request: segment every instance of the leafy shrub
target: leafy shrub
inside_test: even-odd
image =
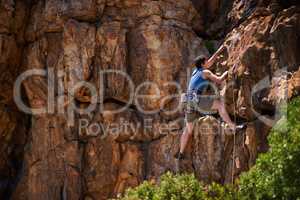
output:
[[[184,200],[199,199],[203,199],[204,195],[203,191],[203,187],[197,179],[192,175],[174,175],[170,173],[166,173],[166,174],[162,176],[159,186],[157,186],[148,182],[145,182],[136,188],[127,190],[125,195],[121,200]]]
[[[242,175],[240,181],[240,196],[244,199],[260,199],[264,200],[273,199],[296,200],[300,199],[300,98],[297,98],[287,105],[287,115],[278,122],[269,136],[270,150],[268,153],[260,155],[256,162],[256,165],[248,172]]]
[[[153,184],[149,182],[145,181],[145,182],[137,187],[138,188],[132,189],[128,189],[125,195],[122,199],[123,200],[153,200],[155,194],[158,188]]]
[[[257,160],[256,164],[249,172],[245,172],[241,177],[239,181],[239,185],[235,187],[227,185],[223,186],[215,183],[213,183],[205,187],[192,175],[173,175],[170,173],[163,175],[159,185],[155,185],[148,182],[145,182],[137,188],[128,190],[122,200],[256,200],[300,200],[300,98],[296,98],[283,110],[287,110],[287,114],[280,120],[274,128],[269,137],[270,151],[265,154],[261,154]]]
[[[204,196],[203,191],[203,187],[200,183],[195,177],[194,175],[172,175],[171,173],[167,173],[167,174],[163,176],[157,191],[156,192],[153,199],[156,200],[182,200],[199,199],[203,199]]]
[[[230,185],[222,185],[215,183],[213,183],[208,186],[206,194],[204,199],[207,200],[238,200],[238,194],[236,188]]]
[[[211,184],[206,188],[196,179],[194,175],[174,175],[170,173],[166,173],[166,174],[162,176],[159,185],[154,185],[149,182],[145,182],[136,188],[127,190],[122,200],[233,200],[237,199],[235,191],[237,191],[233,187],[229,186],[223,186],[216,183]]]

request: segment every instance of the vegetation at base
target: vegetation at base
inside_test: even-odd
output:
[[[267,200],[272,199],[295,200],[300,200],[300,98],[296,98],[283,110],[287,111],[286,115],[277,123],[270,135],[269,139],[270,149],[268,153],[260,155],[256,162],[256,164],[249,172],[245,173],[241,176],[239,185],[240,191],[239,191],[243,199],[262,199]]]
[[[268,153],[262,154],[258,158],[255,166],[248,172],[243,173],[235,186],[221,185],[215,183],[205,186],[196,179],[194,175],[175,175],[167,173],[161,177],[160,183],[156,185],[149,182],[145,182],[136,188],[127,190],[124,196],[119,200],[274,200],[300,200],[300,97],[296,98],[283,108],[287,113],[276,125],[270,134],[269,139],[270,149]]]
[[[235,191],[233,187],[227,186],[223,186],[219,184],[214,183],[206,187],[196,179],[194,175],[190,175],[186,174],[182,175],[175,175],[169,172],[161,177],[160,185],[156,185],[146,181],[135,189],[130,189],[125,193],[124,197],[120,198],[122,200],[199,200],[203,199],[210,200],[233,200],[237,199]]]

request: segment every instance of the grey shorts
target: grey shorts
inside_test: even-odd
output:
[[[198,118],[202,116],[211,114],[215,114],[217,111],[212,109],[213,103],[216,100],[220,99],[220,97],[212,96],[200,96],[198,102],[190,101],[187,102],[185,114],[185,120],[187,123],[191,123],[195,121]]]

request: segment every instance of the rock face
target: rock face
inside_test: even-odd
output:
[[[267,137],[272,123],[276,118],[277,105],[299,94],[300,90],[299,78],[300,14],[297,1],[198,1],[180,0],[175,3],[169,0],[155,1],[128,0],[118,1],[91,0],[61,1],[11,1],[1,1],[0,8],[0,68],[1,72],[0,127],[1,146],[0,165],[0,198],[27,199],[107,199],[124,192],[126,188],[136,186],[144,180],[159,180],[160,175],[168,171],[176,172],[180,170],[193,173],[204,182],[215,181],[227,184],[254,165],[258,153],[267,151]],[[237,121],[247,122],[247,129],[234,136],[216,117],[204,117],[197,121],[193,140],[188,147],[187,158],[182,164],[174,160],[183,126],[183,115],[179,108],[179,94],[185,90],[194,58],[200,54],[209,54],[204,40],[208,38],[222,40],[227,48],[212,69],[218,73],[229,69],[230,75],[223,90],[228,110]],[[21,73],[28,70],[38,70],[41,74],[28,77],[23,82],[21,96],[32,109],[32,115],[22,113],[13,102],[13,84]]]
[[[18,110],[14,103],[13,94],[14,81],[21,72],[21,68],[22,56],[25,43],[23,35],[25,28],[26,20],[28,16],[28,9],[26,1],[20,1],[16,2],[12,1],[1,1],[0,6],[0,82],[1,86],[0,103],[0,198],[3,199],[8,197],[14,189],[22,166],[24,147],[26,142],[30,124],[30,118]]]

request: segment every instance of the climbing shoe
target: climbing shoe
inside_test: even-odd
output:
[[[242,130],[246,128],[246,125],[244,124],[239,124],[241,125],[237,125],[235,129],[238,131]]]
[[[240,131],[246,128],[246,125],[245,124],[241,124],[236,126],[236,131]]]
[[[179,152],[177,152],[174,157],[179,160],[181,160],[185,159],[184,154]]]
[[[236,125],[236,127],[234,128],[230,128],[230,130],[234,132],[238,132],[246,128],[246,125],[244,124],[239,124],[241,125]]]

